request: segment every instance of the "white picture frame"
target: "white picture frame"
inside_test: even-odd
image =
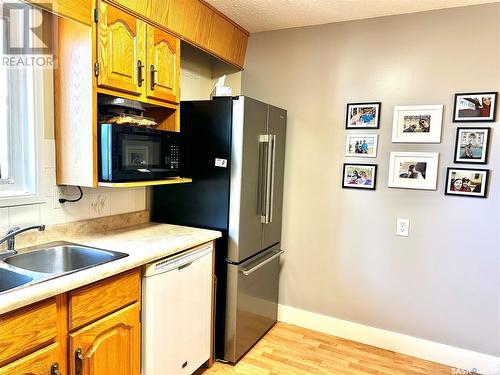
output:
[[[390,157],[390,161],[388,182],[388,186],[394,188],[414,189],[423,190],[437,190],[437,182],[439,158],[439,153],[419,152],[391,152]]]
[[[394,106],[392,141],[394,143],[441,143],[441,137],[444,105],[414,105],[412,106]]]
[[[346,135],[345,154],[346,157],[372,158],[376,158],[377,154],[378,142],[378,134],[354,133],[349,133]]]

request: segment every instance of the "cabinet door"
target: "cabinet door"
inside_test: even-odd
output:
[[[140,375],[140,311],[139,304],[135,303],[75,332],[70,335],[69,351],[70,369],[70,374],[91,375],[119,374],[124,375]]]
[[[168,34],[151,26],[147,26],[147,32],[148,76],[149,80],[147,87],[147,96],[154,99],[178,103],[179,101],[180,55],[180,43],[179,39]]]
[[[98,84],[99,86],[120,91],[139,96],[143,95],[146,82],[145,40],[146,24],[133,16],[101,1],[99,7],[100,17],[98,25],[98,53],[99,67]]]
[[[52,375],[57,374],[56,368],[60,371],[62,370],[61,350],[58,343],[55,343],[30,355],[26,356],[3,367],[0,367],[0,375]]]

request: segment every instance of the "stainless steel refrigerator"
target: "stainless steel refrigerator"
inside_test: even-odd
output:
[[[281,250],[281,233],[286,124],[287,111],[244,96],[213,99],[209,101],[190,101],[181,103],[181,130],[184,142],[181,152],[181,161],[184,175],[193,178],[193,183],[158,187],[154,187],[152,218],[156,221],[221,230],[223,236],[216,244],[216,259],[215,270],[217,281],[216,292],[215,351],[217,358],[235,363],[259,340],[277,320],[278,288]]]

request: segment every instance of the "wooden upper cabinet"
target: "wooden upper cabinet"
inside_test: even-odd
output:
[[[134,304],[106,317],[71,334],[69,343],[70,374],[92,375],[110,374],[131,375],[140,375],[140,312],[139,303]]]
[[[179,87],[180,73],[180,40],[152,26],[147,26],[147,66],[149,77],[147,88],[147,97],[151,98],[168,101],[176,103],[179,102],[180,91]]]
[[[178,36],[183,40],[241,69],[243,68],[244,61],[249,33],[225,16],[201,0],[149,0],[145,1],[127,0],[107,0],[118,4],[155,23],[164,27]]]
[[[89,0],[25,0],[23,1],[37,6],[47,10],[52,13],[64,16],[87,25],[92,25],[93,2]]]
[[[146,24],[142,21],[133,16],[106,3],[101,1],[99,6],[98,39],[98,57],[99,65],[98,86],[106,88],[116,90],[139,96],[143,95],[146,83],[146,61],[145,40]]]

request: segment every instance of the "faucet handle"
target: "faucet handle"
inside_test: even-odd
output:
[[[17,231],[21,228],[17,226],[11,228],[7,231],[6,235],[7,233],[7,235]]]

